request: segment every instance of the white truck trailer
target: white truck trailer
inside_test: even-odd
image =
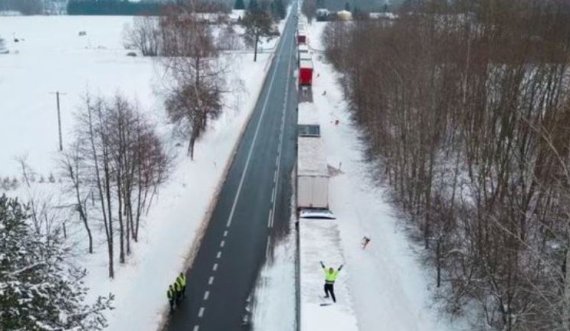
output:
[[[318,125],[299,125],[298,148],[297,171],[297,209],[329,209],[328,198],[328,188],[329,178],[327,161],[324,153],[323,144],[320,135]]]

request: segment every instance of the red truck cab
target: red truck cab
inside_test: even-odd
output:
[[[300,60],[299,71],[299,85],[302,86],[310,86],[312,85],[313,73],[313,64],[312,60],[306,59],[302,59]]]

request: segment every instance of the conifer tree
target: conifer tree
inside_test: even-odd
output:
[[[102,312],[110,307],[113,296],[105,298],[101,297],[92,305],[86,305],[84,301],[87,289],[81,284],[86,272],[77,268],[70,263],[69,248],[64,244],[62,236],[58,232],[38,234],[31,229],[29,222],[30,217],[28,207],[21,204],[18,200],[9,198],[4,195],[0,197],[0,330],[81,330],[102,330],[107,324]]]

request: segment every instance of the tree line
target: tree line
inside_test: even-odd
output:
[[[166,6],[166,4],[154,2],[136,2],[112,0],[100,1],[102,0],[70,0],[67,5],[67,11],[68,15],[126,15],[130,16],[137,15],[159,15]]]
[[[394,201],[415,229],[412,234],[426,247],[426,262],[433,267],[436,283],[445,287],[438,293],[451,314],[460,314],[466,305],[477,308],[481,323],[498,330],[570,330],[570,206],[570,85],[568,63],[570,52],[570,4],[559,1],[508,0],[448,1],[406,1],[398,19],[392,22],[365,20],[348,23],[330,22],[323,33],[327,59],[344,75],[341,81],[354,121],[364,132],[368,156],[374,165],[376,178],[389,186]]]
[[[15,11],[19,12],[23,15],[35,15],[42,14],[44,9],[44,3],[40,0],[0,0],[0,11]]]
[[[112,279],[115,274],[115,260],[117,245],[118,251],[119,263],[123,264],[132,250],[132,242],[138,242],[142,215],[146,213],[157,194],[159,186],[166,180],[170,163],[170,159],[154,127],[140,112],[137,106],[120,95],[108,99],[86,95],[82,106],[76,115],[75,138],[67,149],[60,161],[61,174],[65,177],[68,191],[75,202],[74,207],[87,234],[88,252],[93,253],[94,236],[92,226],[103,229],[108,257],[108,274]],[[118,245],[114,240],[118,237]]]
[[[152,16],[163,15],[170,9],[174,7],[187,5],[189,2],[197,3],[196,10],[200,12],[221,12],[228,13],[231,9],[226,3],[222,2],[190,1],[181,0],[179,1],[148,2],[140,1],[135,2],[129,0],[125,1],[121,0],[69,0],[67,7],[67,11],[69,15],[127,15],[131,16],[136,15],[148,15]]]

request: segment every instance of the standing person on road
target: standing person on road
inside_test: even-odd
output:
[[[180,304],[181,299],[182,295],[182,289],[178,281],[177,282],[178,278],[177,278],[174,283],[173,286],[175,292],[175,296],[176,306],[179,306]]]
[[[174,305],[176,297],[176,292],[172,284],[170,284],[168,289],[167,292],[167,297],[169,301],[170,307],[170,312],[172,313],[174,309]]]
[[[321,267],[322,267],[324,272],[325,272],[325,283],[324,288],[325,294],[325,298],[329,298],[329,293],[332,298],[333,302],[337,303],[336,302],[336,298],[334,292],[334,282],[335,282],[338,275],[343,266],[341,264],[337,270],[334,270],[331,266],[327,269],[322,261],[320,261]]]
[[[179,286],[180,290],[180,292],[179,292],[182,299],[185,298],[186,280],[186,276],[181,272],[178,277],[177,276],[176,282]]]

